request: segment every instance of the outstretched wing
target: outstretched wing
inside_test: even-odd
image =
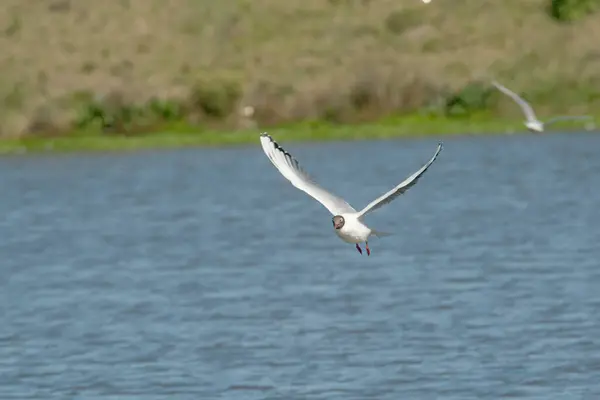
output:
[[[499,90],[505,94],[510,97],[520,106],[528,121],[537,121],[537,118],[531,106],[522,98],[512,91],[495,81],[492,81],[492,84]]]
[[[549,119],[543,124],[548,125],[559,121],[572,120],[589,120],[593,118],[590,116],[559,116]]]
[[[405,192],[410,188],[417,183],[418,179],[423,175],[436,159],[443,147],[441,143],[439,143],[435,153],[429,161],[417,171],[394,188],[370,203],[357,214],[359,218],[372,211],[373,211],[390,202]]]
[[[318,201],[330,211],[334,215],[338,215],[344,213],[353,213],[357,211],[344,200],[328,192],[311,179],[307,173],[301,168],[297,160],[289,153],[282,148],[271,136],[265,132],[260,135],[261,145],[266,155],[282,175],[291,182],[293,186],[303,191]]]

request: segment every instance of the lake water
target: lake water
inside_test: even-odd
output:
[[[481,137],[446,137],[440,157],[418,184],[394,202],[369,215],[368,224],[396,235],[370,241],[371,257],[336,238],[327,210],[284,180],[257,146],[225,149],[195,149],[115,154],[45,155],[0,158],[0,399],[250,399],[426,399],[599,399],[600,390],[600,135],[585,133]],[[309,144],[281,142],[321,184],[360,208],[419,168],[433,154],[438,138],[387,141]]]

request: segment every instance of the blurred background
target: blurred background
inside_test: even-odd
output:
[[[496,116],[521,116],[514,104],[489,87],[491,77],[527,96],[541,113],[594,113],[598,105],[600,55],[597,41],[600,22],[596,0],[474,0],[434,2],[381,0],[235,0],[209,1],[187,0],[108,0],[96,5],[70,0],[27,1],[7,0],[1,5],[0,68],[1,135],[73,133],[80,130],[142,133],[177,122],[230,129],[312,120],[339,122],[370,121],[393,114],[424,112],[447,115],[460,115],[488,112]]]
[[[493,77],[528,98],[540,114],[598,114],[600,15],[597,1],[477,0],[390,1],[386,0],[107,0],[97,3],[69,0],[3,0],[0,11],[0,154],[0,197],[0,399],[251,400],[548,399],[600,399],[600,208],[600,135],[581,130],[491,135],[521,125],[522,113],[512,101],[489,86]],[[367,225],[395,235],[370,241],[370,257],[336,238],[327,209],[291,185],[271,164],[258,144],[259,129],[266,129],[323,186],[359,209],[423,166],[441,141],[445,149],[418,183],[398,199],[368,216]],[[332,139],[300,143],[294,139]]]

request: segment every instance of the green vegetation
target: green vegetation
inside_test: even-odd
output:
[[[258,131],[250,129],[226,132],[219,130],[198,131],[193,127],[173,125],[163,133],[130,136],[122,135],[108,135],[86,134],[73,136],[47,137],[34,136],[0,141],[0,154],[47,151],[58,151],[62,152],[86,150],[95,151],[128,150],[137,150],[147,148],[172,148],[188,146],[235,145],[258,144]],[[430,117],[418,116],[385,119],[375,124],[361,124],[352,126],[340,125],[320,121],[298,123],[269,129],[269,133],[275,135],[278,140],[341,140],[378,139],[435,134],[443,132],[444,134],[463,133],[502,132],[509,126],[518,127],[518,122],[510,124],[509,121],[492,121],[484,115],[462,119],[458,118]]]
[[[421,114],[383,119],[375,123],[349,125],[320,121],[308,121],[271,128],[267,131],[281,141],[310,141],[378,139],[432,135],[507,133],[524,130],[521,120],[493,119],[487,112],[460,117],[450,117]],[[157,148],[175,148],[180,147],[258,144],[259,132],[253,129],[227,131],[219,130],[206,130],[198,131],[199,128],[175,123],[160,133],[140,135],[100,135],[93,133],[81,133],[74,135],[52,137],[42,136],[27,136],[19,138],[0,140],[0,154],[19,154],[33,152],[107,151],[117,150],[121,151]],[[561,126],[581,129],[580,123],[564,121]]]
[[[468,130],[480,132],[506,130],[501,121],[520,121],[519,107],[488,85],[492,78],[525,95],[540,114],[593,114],[600,105],[600,54],[597,49],[600,27],[599,0],[508,0],[497,2],[466,0],[433,3],[361,0],[108,0],[91,4],[70,0],[30,1],[4,0],[0,9],[0,138],[0,150],[55,148],[67,150],[79,148],[104,149],[248,142],[261,130],[280,132],[292,139],[378,137]]]
[[[567,22],[574,21],[594,13],[600,9],[600,0],[551,0],[551,16],[558,20]]]

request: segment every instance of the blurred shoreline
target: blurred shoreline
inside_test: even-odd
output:
[[[432,115],[445,118],[471,118],[484,112],[493,120],[522,118],[518,107],[489,84],[493,78],[526,97],[540,115],[595,114],[600,107],[600,59],[597,43],[600,36],[600,14],[581,10],[567,1],[532,0],[524,2],[486,2],[471,0],[424,3],[418,1],[322,0],[200,1],[178,0],[109,0],[96,4],[67,0],[37,1],[4,0],[0,9],[0,138],[93,136],[108,135],[136,136],[148,132],[163,132],[172,130],[224,132],[264,129],[310,121],[337,124],[373,123],[400,115]],[[549,4],[562,4],[555,12],[549,12]],[[418,130],[429,129],[423,122]]]
[[[452,118],[421,115],[411,115],[383,119],[375,123],[353,124],[334,124],[317,121],[290,124],[263,129],[257,127],[248,129],[227,131],[205,129],[183,124],[175,124],[160,131],[140,133],[133,135],[111,134],[99,134],[92,132],[74,132],[68,135],[49,137],[39,137],[35,136],[0,140],[0,155],[51,152],[110,151],[130,151],[148,149],[161,149],[195,147],[218,147],[252,145],[258,145],[259,132],[266,131],[282,142],[297,141],[309,142],[396,139],[426,137],[439,137],[441,141],[452,136],[477,135],[494,135],[528,133],[520,119],[498,119],[484,114],[462,118],[458,117]],[[556,132],[593,130],[591,126],[585,127],[579,122],[564,122],[552,127]],[[552,132],[548,131],[541,134],[546,135]]]

